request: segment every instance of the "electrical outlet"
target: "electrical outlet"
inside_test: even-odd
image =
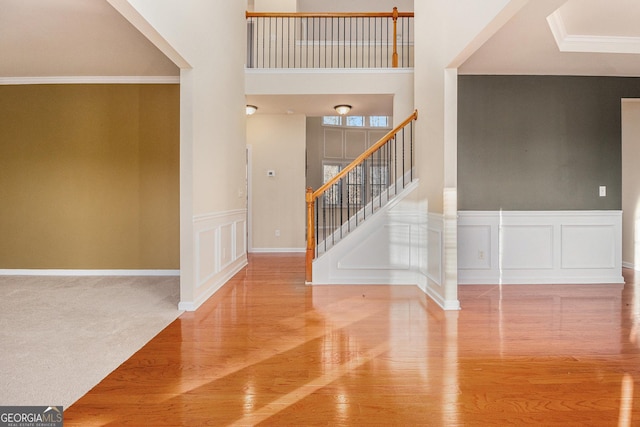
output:
[[[485,258],[485,256],[484,251],[480,250],[479,252],[478,250],[478,259],[480,260],[484,260]]]
[[[602,197],[606,197],[606,186],[600,186],[599,189],[599,196]]]
[[[275,230],[275,235],[276,237],[280,237],[280,230],[278,229]]]

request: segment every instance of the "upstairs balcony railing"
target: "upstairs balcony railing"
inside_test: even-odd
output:
[[[312,263],[315,258],[325,253],[376,212],[394,198],[408,185],[414,181],[414,123],[418,115],[415,110],[410,116],[318,189],[307,188],[306,196],[307,214],[306,281],[312,282]]]
[[[246,12],[247,24],[247,68],[413,68],[413,12],[400,12],[394,7],[393,12],[351,13],[270,13]]]

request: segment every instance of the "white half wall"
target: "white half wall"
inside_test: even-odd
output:
[[[621,246],[622,230],[622,211],[460,211],[458,219],[458,284],[559,284],[582,283],[624,283],[622,272]]]
[[[333,247],[313,262],[313,285],[342,284],[416,285],[445,310],[460,310],[460,305],[456,294],[452,296],[444,292],[445,285],[445,219],[443,214],[428,213],[425,205],[419,201],[418,181],[416,181],[387,206],[370,217],[361,225]]]
[[[420,229],[426,227],[426,213],[420,210],[417,203],[417,182],[412,184],[391,202],[369,218],[327,252],[317,258],[313,263],[313,285],[330,284],[381,284],[388,285],[409,284],[418,285],[420,268]]]

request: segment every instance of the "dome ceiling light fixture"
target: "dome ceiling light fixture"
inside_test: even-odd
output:
[[[247,104],[246,107],[246,115],[250,116],[251,115],[252,115],[257,111],[258,107],[254,105],[251,105]]]
[[[334,108],[339,115],[346,115],[350,111],[352,107],[351,105],[343,104],[338,104],[340,105],[336,105]]]

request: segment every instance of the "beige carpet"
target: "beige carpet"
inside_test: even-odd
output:
[[[0,405],[63,405],[66,409],[182,313],[177,309],[179,297],[179,277],[18,277],[0,276]]]

